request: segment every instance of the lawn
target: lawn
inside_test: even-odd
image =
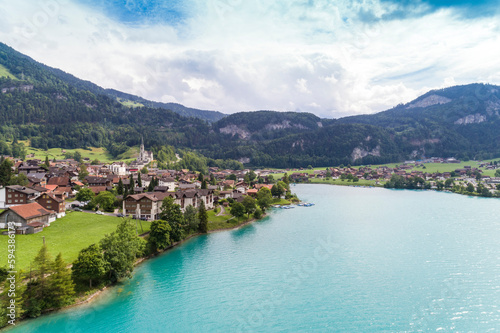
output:
[[[26,148],[27,154],[34,154],[37,159],[45,160],[47,155],[51,161],[54,157],[57,159],[64,159],[64,155],[63,150],[68,153],[73,153],[77,151],[81,154],[82,158],[89,158],[91,162],[96,159],[102,162],[108,163],[109,162],[123,160],[125,161],[133,159],[135,154],[136,150],[132,148],[128,151],[123,154],[119,156],[115,159],[109,154],[107,152],[105,148],[96,148],[94,147],[89,150],[85,149],[70,149],[54,148],[46,150],[35,148],[29,147]],[[25,145],[29,145],[26,142]]]
[[[233,228],[246,222],[254,216],[251,214],[249,219],[246,214],[238,220],[238,219],[229,214],[224,216],[214,216],[217,214],[212,211],[208,211],[208,217],[209,221],[208,228],[209,231],[221,229],[228,229]]]
[[[144,105],[140,103],[128,100],[120,99],[122,98],[117,98],[118,102],[127,107],[131,107],[133,108],[140,107],[144,107]]]
[[[41,232],[36,234],[26,235],[16,235],[16,263],[18,269],[28,270],[30,263],[36,255],[43,243],[42,237],[44,237],[49,251],[54,258],[60,252],[67,263],[73,262],[77,257],[80,250],[94,243],[99,242],[104,236],[116,230],[116,226],[124,219],[116,217],[78,212],[68,212],[67,216],[57,220]],[[8,236],[4,235],[0,235],[0,266],[7,265],[7,246]],[[144,232],[149,231],[150,226],[150,222],[141,221],[137,221],[138,232],[142,234],[141,227],[141,223]]]

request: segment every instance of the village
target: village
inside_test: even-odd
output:
[[[486,196],[496,196],[500,182],[500,177],[485,176],[485,171],[498,169],[497,163],[481,163],[479,167],[465,166],[446,172],[426,172],[425,163],[440,163],[444,165],[459,165],[460,161],[453,159],[434,158],[423,161],[407,161],[393,167],[385,166],[338,167],[319,170],[296,169],[280,170],[265,169],[227,170],[211,167],[206,175],[188,170],[163,170],[155,167],[153,153],[145,150],[142,143],[138,158],[130,163],[118,162],[107,164],[94,164],[87,158],[81,163],[73,159],[54,160],[26,159],[13,159],[12,173],[26,176],[26,183],[21,185],[10,185],[0,188],[0,222],[0,228],[6,228],[9,222],[14,222],[18,234],[38,233],[57,219],[65,216],[67,209],[151,221],[159,219],[164,198],[171,197],[184,213],[187,206],[198,208],[202,202],[208,211],[220,206],[220,214],[224,213],[231,203],[243,201],[246,196],[256,198],[260,189],[267,188],[279,200],[282,195],[290,199],[289,183],[314,183],[329,182],[356,185],[384,186],[398,188],[415,188],[444,190]],[[93,199],[106,195],[111,198],[111,204],[104,205]],[[414,187],[404,184],[414,179]],[[282,178],[285,182],[278,187],[276,183]]]

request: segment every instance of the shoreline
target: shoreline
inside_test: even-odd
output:
[[[94,302],[107,292],[111,292],[115,287],[119,285],[119,281],[118,283],[107,285],[102,288],[95,291],[89,296],[76,297],[77,302],[55,310],[49,310],[36,318],[28,318],[16,321],[16,325],[21,324],[30,320],[35,320],[44,316],[66,311],[70,309],[92,304]],[[180,241],[174,243],[160,252],[149,256],[140,258],[134,263],[134,267],[137,267],[145,262],[158,257],[190,240],[195,237],[208,234],[234,230],[248,225],[263,219],[269,215],[264,213],[260,219],[253,218],[247,221],[244,221],[240,224],[227,228],[222,228],[211,230],[206,233],[195,233]],[[0,332],[7,332],[15,326],[9,325],[0,329]],[[148,232],[138,236],[143,237],[149,234]]]

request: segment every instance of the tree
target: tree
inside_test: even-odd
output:
[[[137,184],[140,189],[142,186],[142,178],[140,173],[139,172],[137,179]]]
[[[184,220],[187,226],[188,230],[198,230],[199,228],[199,223],[200,223],[197,215],[197,211],[192,205],[188,205],[185,209],[184,214]]]
[[[198,209],[199,229],[201,233],[207,233],[208,231],[208,215],[206,211],[204,202],[202,200],[201,203]]]
[[[81,180],[82,180],[89,175],[89,173],[85,164],[80,164],[79,169],[80,169],[78,177],[80,181]]]
[[[264,212],[260,209],[262,208],[257,208],[254,213],[254,218],[256,219],[260,219],[262,217],[263,213]]]
[[[140,173],[141,171],[141,174],[148,174],[149,172],[148,168],[145,166],[141,169]]]
[[[50,302],[49,307],[59,308],[70,304],[72,300],[75,293],[74,288],[74,284],[71,278],[71,270],[65,266],[67,266],[62,257],[61,253],[59,253],[54,261],[53,266],[52,274],[48,276],[48,283],[50,291]]]
[[[208,188],[206,180],[204,178],[203,182],[202,180],[201,189],[207,189]]]
[[[232,207],[230,211],[230,212],[233,216],[237,217],[238,220],[238,222],[240,217],[244,216],[245,212],[245,208],[242,203],[236,202],[235,202]]]
[[[243,205],[248,216],[249,218],[250,216],[250,214],[254,212],[256,208],[256,200],[253,198],[249,196],[245,196],[242,202],[242,206]]]
[[[466,186],[466,191],[472,193],[476,190],[475,189],[472,183],[468,183],[467,188]]]
[[[144,252],[144,241],[136,235],[136,229],[135,224],[129,219],[127,219],[118,225],[116,231],[106,236],[100,241],[100,245],[103,251],[103,256],[108,265],[109,270],[108,275],[111,282],[115,282],[124,277],[130,277],[133,270],[133,265],[136,258]]]
[[[96,282],[100,281],[103,277],[107,270],[107,263],[104,258],[101,248],[98,244],[93,244],[88,247],[83,249],[79,252],[78,257],[74,263],[73,261],[72,272],[72,276],[74,281],[88,281],[89,285],[89,288],[92,288],[92,281]]]
[[[81,202],[86,202],[90,201],[94,198],[95,194],[94,193],[90,188],[81,188],[78,192],[75,199]]]
[[[165,249],[171,245],[170,232],[171,234],[172,229],[168,222],[163,220],[157,220],[152,222],[148,239],[148,247],[151,252],[157,252],[158,249]]]
[[[282,185],[280,185],[279,183],[272,186],[271,193],[273,197],[282,198],[280,197],[284,194],[285,190]]]
[[[155,177],[153,177],[150,182],[147,189],[148,192],[153,192],[156,185],[156,181]]]
[[[11,176],[11,178],[9,182],[10,185],[16,185],[27,186],[29,183],[29,181],[26,175],[22,173],[19,173],[19,174],[15,176]]]
[[[165,198],[164,197],[161,208],[160,219],[164,220],[168,222],[172,229],[171,234],[171,239],[175,242],[182,240],[182,225],[184,221],[184,218],[181,210],[180,205],[174,203],[174,199],[169,196]]]
[[[133,174],[131,172],[130,176],[129,189],[129,193],[132,194],[133,194],[135,186],[135,183]]]
[[[6,159],[2,157],[0,161],[0,186],[4,186],[8,185],[11,179],[13,162],[9,159]]]
[[[14,322],[23,317],[24,312],[23,305],[23,294],[25,290],[25,286],[22,281],[21,273],[16,273],[12,276],[10,273],[8,278],[6,279],[3,285],[3,291],[0,295],[0,328],[8,325],[9,321]],[[10,313],[10,309],[7,308],[12,306],[11,299],[15,300],[15,315]],[[15,290],[12,294],[12,289]],[[12,285],[14,288],[10,289]]]
[[[78,162],[81,163],[82,161],[82,157],[80,152],[79,151],[75,151],[74,156],[73,154],[73,159]]]
[[[112,193],[107,191],[104,191],[99,193],[96,197],[94,197],[92,201],[95,206],[99,206],[99,208],[107,212],[112,212],[114,211],[115,197]]]
[[[123,195],[124,191],[124,187],[122,179],[120,177],[117,187],[117,194],[119,195]]]
[[[260,207],[264,210],[271,206],[272,201],[272,197],[271,190],[270,191],[267,187],[263,187],[258,191],[257,196],[257,201]]]
[[[45,244],[44,244],[39,251],[33,262],[34,263],[33,280],[28,281],[26,290],[23,296],[23,308],[29,317],[37,317],[41,315],[42,311],[50,307],[51,301],[51,292],[46,275],[51,273],[53,264],[49,253]]]
[[[48,169],[50,166],[50,162],[48,156],[49,155],[46,155],[45,160],[45,164]]]
[[[453,186],[454,184],[454,180],[451,178],[447,178],[449,179],[446,179],[445,183],[445,187],[447,187],[448,188]]]
[[[283,177],[283,181],[284,185],[282,184],[283,187],[288,190],[291,188],[289,187],[290,181],[287,173],[285,173]]]
[[[500,169],[497,169],[495,172],[495,177],[500,177]]]
[[[200,172],[198,176],[198,181],[203,182],[204,178],[204,176],[202,172]]]

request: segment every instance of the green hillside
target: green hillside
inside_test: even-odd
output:
[[[500,87],[483,84],[472,84],[431,91],[411,102],[377,114],[348,117],[334,120],[321,118],[309,113],[263,111],[238,113],[228,116],[214,112],[187,108],[181,105],[157,103],[114,90],[107,90],[56,69],[41,64],[0,43],[0,64],[5,72],[24,79],[19,81],[5,76],[0,78],[0,88],[8,88],[7,92],[0,95],[0,154],[10,154],[21,149],[10,146],[7,142],[27,140],[41,155],[54,148],[75,149],[105,148],[109,156],[100,156],[103,161],[126,157],[131,147],[138,147],[143,136],[146,148],[158,152],[164,150],[170,152],[164,156],[191,151],[206,156],[183,159],[198,167],[229,165],[221,160],[238,160],[252,167],[270,167],[283,168],[312,166],[316,167],[340,165],[380,164],[431,157],[454,157],[462,160],[495,158],[500,156]],[[166,163],[172,158],[165,158],[159,162]],[[230,165],[240,165],[232,161]]]
[[[11,74],[9,70],[2,65],[0,63],[0,77],[9,78],[14,80],[18,79],[15,76]]]

